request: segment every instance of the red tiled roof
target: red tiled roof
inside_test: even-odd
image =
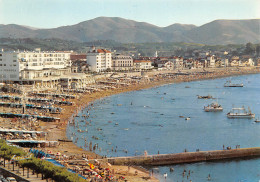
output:
[[[86,54],[71,54],[70,57],[71,60],[75,60],[86,59]]]
[[[97,52],[100,53],[112,53],[110,51],[103,49],[98,49]]]

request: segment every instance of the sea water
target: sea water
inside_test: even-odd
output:
[[[220,150],[229,146],[234,149],[239,144],[241,148],[252,147],[260,147],[260,123],[254,123],[255,119],[228,119],[226,115],[234,107],[250,107],[251,111],[256,114],[256,118],[260,117],[260,74],[256,74],[208,80],[196,81],[165,85],[159,87],[137,91],[129,92],[111,96],[95,101],[92,106],[87,107],[80,115],[89,115],[89,118],[81,117],[75,118],[78,128],[73,126],[68,125],[67,132],[68,137],[77,140],[77,145],[83,148],[89,149],[89,141],[93,146],[97,143],[98,147],[95,152],[100,155],[109,157],[143,155],[145,150],[150,154],[157,154],[178,153],[186,151],[192,152],[198,149],[202,151],[211,150]],[[167,173],[166,181],[207,181],[210,174],[211,181],[215,181],[219,182],[224,181],[234,182],[239,181],[246,181],[251,182],[260,180],[260,159],[248,159],[246,160],[235,160],[215,162],[207,162],[156,167],[150,168],[151,173],[160,179],[160,181],[165,181],[163,174]],[[213,102],[217,102],[223,106],[223,112],[206,112],[202,109]],[[224,87],[225,81],[230,81],[233,83],[243,83],[245,87]],[[216,99],[197,99],[198,95],[204,96],[211,95]],[[88,132],[77,132],[78,129]],[[173,173],[168,169],[174,168]],[[188,116],[191,120],[185,120]],[[184,169],[187,172],[183,175]],[[75,136],[71,135],[75,132]]]

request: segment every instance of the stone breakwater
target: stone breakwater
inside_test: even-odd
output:
[[[161,154],[155,155],[139,156],[127,157],[123,157],[107,158],[108,162],[114,165],[134,165],[151,166],[168,165],[186,163],[202,162],[209,161],[223,160],[238,159],[251,158],[256,157],[260,157],[260,147],[255,147],[257,148],[244,148],[238,149],[222,150],[208,151],[188,152],[172,154]]]

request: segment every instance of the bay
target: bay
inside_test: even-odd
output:
[[[222,150],[224,146],[234,148],[239,144],[241,148],[252,147],[260,147],[260,124],[254,122],[254,119],[227,119],[226,114],[234,107],[250,107],[252,112],[256,114],[256,118],[260,116],[260,75],[256,74],[209,80],[197,81],[166,85],[159,87],[115,95],[98,100],[84,110],[79,116],[89,114],[89,118],[80,117],[75,118],[78,123],[78,128],[68,125],[67,134],[69,138],[73,137],[74,142],[78,138],[77,145],[83,148],[89,149],[85,144],[85,139],[89,145],[90,140],[93,145],[97,143],[98,147],[95,152],[104,156],[124,156],[143,155],[145,150],[150,154],[156,154],[177,153],[182,152],[186,149],[188,151],[205,150]],[[157,167],[153,169],[154,175],[164,181],[162,174],[167,173],[167,181],[206,181],[209,173],[211,176],[211,181],[256,181],[260,180],[260,159],[241,160],[220,162],[186,164],[171,166],[175,169],[173,173],[169,173],[169,166]],[[223,112],[212,113],[204,112],[203,107],[216,101],[224,108]],[[230,80],[234,83],[244,83],[244,87],[240,88],[231,88],[223,86],[225,82]],[[211,95],[216,99],[198,99],[196,95]],[[184,178],[182,174],[184,169],[192,172],[187,180],[187,172]],[[77,132],[79,128],[80,130],[89,132]],[[185,120],[185,117],[190,117],[190,120]],[[86,126],[86,121],[90,124]],[[179,116],[185,116],[181,119]],[[71,135],[75,132],[75,136]]]

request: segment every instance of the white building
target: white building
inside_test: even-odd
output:
[[[169,61],[173,62],[175,70],[176,69],[183,69],[183,57],[179,57],[175,56],[174,57],[170,57],[169,60]]]
[[[174,63],[170,61],[166,61],[168,62],[164,62],[158,63],[158,68],[160,68],[160,70],[173,70],[174,68]]]
[[[239,63],[239,66],[246,67],[251,67],[255,65],[255,64],[252,58],[242,58]]]
[[[122,55],[118,54],[118,55],[112,57],[112,70],[129,70],[133,69],[133,58],[130,56]]]
[[[107,50],[103,49],[98,49],[96,50],[93,46],[92,50],[87,53],[87,63],[89,64],[89,68],[91,71],[98,72],[107,71],[105,70],[111,69],[112,65],[112,61],[111,52]]]
[[[53,76],[60,76],[65,74],[70,73],[70,68],[71,64],[70,57],[71,52],[60,52],[54,51],[50,52],[42,51],[39,48],[34,51],[14,52],[0,52],[0,74],[3,80],[3,81],[7,81],[32,80],[40,79],[44,77]]]
[[[214,55],[208,55],[206,58],[208,63],[208,67],[211,68],[215,68],[216,67],[215,64],[215,60],[216,62],[215,57]]]
[[[19,69],[20,71],[18,59],[18,54],[13,52],[0,52],[0,76],[1,82],[8,80],[19,80]]]
[[[153,68],[152,63],[152,61],[148,60],[134,60],[134,66],[135,70],[139,71],[144,70],[148,70]]]

